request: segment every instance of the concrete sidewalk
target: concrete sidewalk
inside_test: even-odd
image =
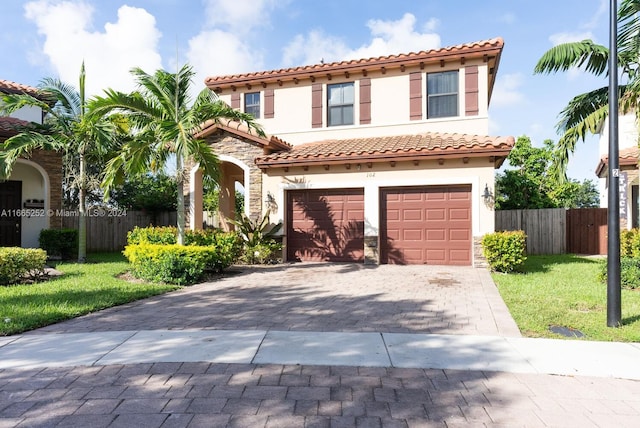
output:
[[[0,427],[157,428],[182,427],[280,427],[442,427],[640,427],[640,345],[632,344],[522,338],[486,269],[433,266],[364,266],[349,264],[299,264],[290,266],[236,268],[219,280],[109,309],[11,337],[0,338]]]
[[[389,367],[491,371],[578,376],[609,377],[640,380],[640,344],[516,338],[510,337],[457,335],[386,333],[273,331],[240,330],[150,330],[144,331],[104,332],[14,336],[0,339],[0,369],[154,363],[197,362],[243,364],[319,365],[365,367]]]

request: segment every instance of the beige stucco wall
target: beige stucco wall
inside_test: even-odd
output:
[[[49,221],[52,216],[49,212],[50,207],[49,203],[50,199],[48,178],[43,169],[33,162],[19,159],[13,168],[10,180],[22,182],[22,195],[21,202],[31,199],[45,200],[45,208],[41,210],[24,209],[23,211],[21,230],[21,246],[28,248],[37,248],[39,245],[38,238],[41,230],[49,227]]]
[[[275,135],[291,144],[297,144],[328,139],[340,139],[422,133],[426,132],[459,133],[478,135],[488,135],[488,72],[486,63],[479,60],[469,60],[463,65],[447,64],[446,67],[428,66],[421,70],[417,67],[411,68],[390,70],[383,74],[378,70],[372,70],[367,73],[367,78],[371,79],[371,124],[359,125],[359,99],[360,91],[359,82],[363,77],[361,73],[355,73],[348,76],[335,76],[330,79],[320,78],[314,82],[323,84],[323,128],[311,128],[311,81],[285,82],[280,86],[274,84],[267,87],[274,90],[274,118],[268,120],[261,117],[258,121],[269,134]],[[459,78],[459,116],[439,119],[426,119],[426,73],[460,69]],[[354,109],[354,126],[326,127],[326,85],[354,81],[355,96]],[[465,67],[478,65],[479,113],[474,116],[465,116]],[[420,70],[423,78],[423,120],[410,120],[409,105],[409,74]],[[240,93],[241,110],[244,109],[244,92],[252,92],[261,91],[261,114],[264,115],[264,90],[255,88],[237,91]],[[220,94],[220,98],[231,105],[231,89]]]
[[[300,167],[292,168],[287,172],[280,168],[267,170],[263,182],[263,202],[269,193],[274,198],[278,208],[271,221],[277,222],[281,220],[286,223],[285,215],[286,207],[285,191],[295,189],[363,188],[365,195],[365,236],[379,236],[380,221],[379,197],[381,188],[387,187],[462,184],[470,184],[472,196],[472,233],[475,238],[494,231],[494,212],[492,206],[485,204],[481,196],[486,184],[494,194],[494,166],[487,158],[472,158],[465,164],[462,159],[448,159],[440,166],[437,160],[421,161],[417,166],[410,162],[398,162],[393,168],[387,163],[372,164],[370,168],[364,163],[359,166],[354,163],[349,170],[343,165],[332,166],[326,171],[323,166],[311,167],[306,172]]]

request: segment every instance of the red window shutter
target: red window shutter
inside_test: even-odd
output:
[[[264,118],[274,118],[274,91],[273,89],[269,89],[264,91],[264,100],[265,104],[264,109]]]
[[[322,84],[312,84],[312,127],[317,128],[322,127],[322,113],[323,109]]]
[[[419,72],[414,72],[409,74],[410,86],[410,120],[421,120],[423,116],[422,110],[423,104],[422,83],[423,73]]]
[[[470,66],[465,68],[465,116],[476,116],[479,112],[479,103],[478,66]]]
[[[371,124],[371,78],[360,79],[359,87],[360,95],[360,124]]]
[[[236,92],[235,92],[231,94],[231,107],[234,109],[240,109],[240,94]]]

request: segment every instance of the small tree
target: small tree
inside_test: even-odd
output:
[[[186,175],[185,162],[191,160],[199,164],[205,175],[216,183],[219,176],[218,160],[211,148],[205,141],[197,137],[197,133],[206,122],[236,121],[245,125],[252,131],[264,136],[262,129],[255,121],[253,116],[231,108],[207,88],[201,91],[192,104],[189,93],[194,73],[190,66],[185,65],[176,73],[171,73],[158,69],[152,76],[137,67],[132,70],[138,84],[139,90],[129,94],[107,89],[105,97],[96,98],[91,105],[95,116],[105,116],[115,112],[121,112],[127,117],[132,126],[133,140],[122,147],[118,154],[107,163],[103,186],[106,198],[114,187],[123,182],[125,178],[156,170],[161,170],[171,158],[175,161],[177,193],[176,203],[177,215],[178,245],[184,244],[185,230],[185,210],[183,186]]]
[[[557,156],[557,149],[552,140],[546,140],[543,147],[533,147],[529,138],[525,136],[520,136],[507,159],[512,168],[496,176],[496,209],[501,210],[516,209],[565,208],[581,208],[599,206],[599,192],[591,180],[586,180],[582,183],[574,179],[562,180],[553,169],[555,156]]]

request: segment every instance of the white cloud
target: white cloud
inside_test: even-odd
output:
[[[583,31],[581,32],[565,32],[553,34],[549,37],[550,42],[555,46],[565,43],[575,42],[579,42],[588,39],[594,40],[594,34],[590,31]]]
[[[290,1],[286,0],[205,0],[205,14],[207,23],[205,28],[223,28],[234,34],[245,34],[250,32],[255,28],[269,24],[269,12],[277,7],[284,7]]]
[[[512,24],[516,22],[517,18],[515,14],[510,12],[507,12],[498,17],[498,22],[501,22],[507,24]]]
[[[492,96],[491,103],[492,107],[501,107],[517,105],[523,101],[524,97],[521,88],[525,79],[521,73],[516,73],[512,74],[504,74],[498,77],[495,84]]]
[[[416,19],[413,14],[405,13],[401,19],[394,21],[372,20],[366,22],[372,37],[371,41],[367,44],[355,49],[350,49],[340,38],[324,34],[321,30],[312,30],[306,35],[297,35],[285,48],[283,52],[283,64],[287,66],[306,64],[316,64],[322,59],[328,62],[350,59],[366,58],[394,54],[433,49],[440,47],[441,40],[439,34],[432,32],[439,22],[433,18],[423,25],[423,32],[415,31]]]
[[[126,6],[119,7],[117,22],[105,24],[103,31],[92,31],[93,7],[84,1],[65,1],[37,0],[25,4],[25,17],[36,24],[38,31],[45,39],[42,49],[44,54],[61,80],[77,86],[80,66],[84,59],[87,73],[86,87],[88,95],[101,94],[102,90],[110,87],[117,90],[128,91],[134,88],[134,79],[129,70],[133,67],[139,67],[150,73],[161,68],[161,58],[158,52],[158,44],[161,34],[156,27],[155,18],[143,9]]]
[[[218,30],[211,31],[204,31],[189,40],[189,47],[187,53],[188,63],[192,65],[196,74],[194,84],[197,93],[204,88],[205,77],[254,71],[263,68],[262,56],[253,50],[241,39],[230,33]]]

